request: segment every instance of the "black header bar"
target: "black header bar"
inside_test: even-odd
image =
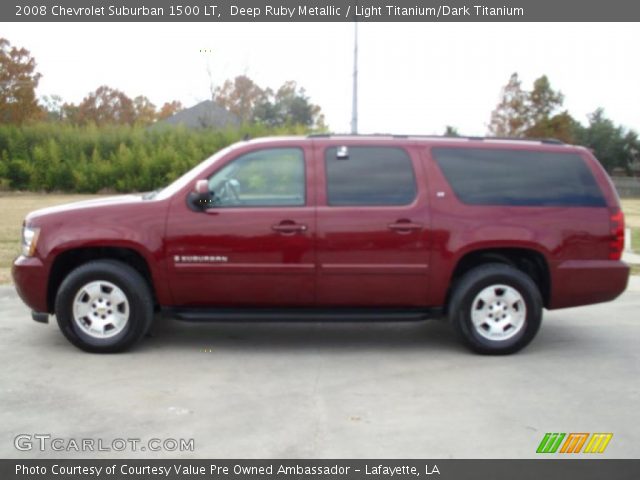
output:
[[[640,460],[563,459],[516,460],[283,460],[43,460],[0,460],[0,479],[5,480],[23,479],[27,480],[39,479],[43,480],[60,479],[69,480],[110,479],[153,480],[157,479],[176,480],[256,480],[298,480],[302,479],[331,480],[403,480],[420,478],[424,480],[581,480],[637,480],[640,476]]]
[[[422,0],[351,0],[346,2],[326,0],[1,0],[0,5],[0,21],[7,22],[231,22],[348,22],[356,20],[366,22],[539,22],[640,22],[640,2],[629,0]]]

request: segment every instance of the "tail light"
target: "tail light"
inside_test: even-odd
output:
[[[617,209],[610,214],[610,229],[611,239],[609,243],[609,259],[614,260],[620,260],[624,249],[624,217],[623,212],[619,209]]]

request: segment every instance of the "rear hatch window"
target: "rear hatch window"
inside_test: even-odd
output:
[[[580,155],[575,153],[564,153],[495,149],[451,148],[432,148],[433,156],[458,198],[466,204],[479,205],[540,206],[572,206],[605,207],[606,203],[603,195],[591,172]]]

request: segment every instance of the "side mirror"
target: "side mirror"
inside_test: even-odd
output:
[[[208,180],[204,179],[200,179],[195,182],[194,188],[193,192],[199,195],[204,195],[209,193],[209,184]]]
[[[211,199],[208,180],[204,179],[200,179],[195,182],[192,190],[187,197],[187,204],[192,211],[203,211],[210,205]]]

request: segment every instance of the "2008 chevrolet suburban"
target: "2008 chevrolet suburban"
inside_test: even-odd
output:
[[[28,215],[23,227],[23,253],[13,264],[16,289],[36,320],[45,321],[54,313],[64,335],[76,346],[92,352],[113,352],[128,348],[148,332],[156,311],[163,310],[183,319],[370,319],[407,320],[445,314],[468,346],[480,353],[512,353],[530,343],[540,326],[543,308],[554,309],[613,300],[625,290],[630,269],[621,260],[624,225],[617,195],[607,174],[588,149],[549,141],[390,136],[322,136],[260,139],[238,143],[213,155],[164,189],[146,195],[128,195],[39,210]]]

